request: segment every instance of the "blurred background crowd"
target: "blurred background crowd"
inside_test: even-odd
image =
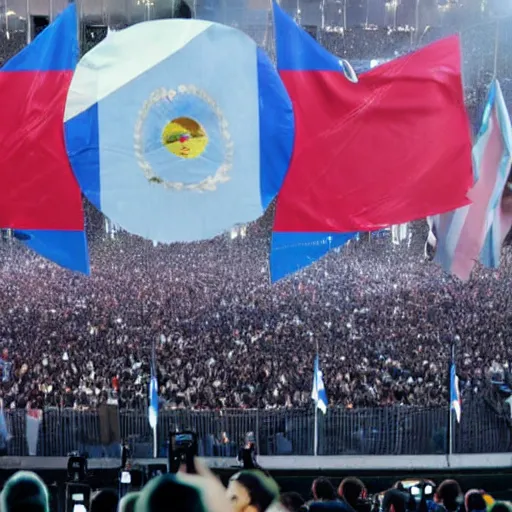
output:
[[[151,244],[124,233],[109,234],[90,221],[92,277],[76,276],[33,255],[15,240],[0,242],[2,292],[0,300],[0,341],[12,372],[2,391],[5,407],[43,406],[94,407],[115,393],[122,407],[135,408],[145,404],[152,344],[156,345],[161,405],[180,408],[287,407],[307,405],[310,401],[313,361],[317,343],[330,403],[349,407],[398,404],[435,405],[448,403],[448,371],[451,343],[455,342],[458,367],[465,395],[477,393],[491,378],[506,373],[512,360],[510,287],[512,280],[510,247],[505,247],[500,271],[477,269],[469,283],[458,282],[424,259],[425,226],[421,223],[411,226],[409,239],[400,245],[393,244],[388,233],[363,237],[304,271],[270,286],[268,273],[269,215],[236,236],[226,235],[200,243],[167,246]]]

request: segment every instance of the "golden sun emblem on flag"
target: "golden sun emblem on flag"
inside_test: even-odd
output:
[[[203,127],[196,121],[187,117],[180,117],[171,121],[165,125],[162,134],[162,143],[166,149],[179,158],[191,159],[201,156],[205,150],[208,143],[208,137]]]
[[[176,90],[161,88],[152,92],[150,96],[143,104],[136,122],[134,132],[134,150],[137,163],[149,183],[160,185],[169,190],[180,191],[212,192],[216,190],[219,185],[231,180],[230,172],[233,166],[234,150],[234,144],[228,129],[228,123],[217,103],[204,91],[193,85],[180,85]],[[203,102],[217,118],[220,138],[224,151],[224,159],[218,163],[217,170],[200,181],[193,183],[185,183],[181,181],[172,181],[164,179],[155,172],[145,155],[144,125],[152,109],[163,102],[172,104],[177,98],[186,96],[190,97]],[[209,143],[209,137],[202,125],[190,117],[182,116],[170,120],[163,127],[160,138],[161,144],[171,153],[179,158],[191,160],[197,158],[203,154]]]

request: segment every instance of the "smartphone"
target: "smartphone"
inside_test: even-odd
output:
[[[171,432],[169,435],[169,451],[168,456],[169,472],[176,473],[180,470],[180,467],[185,466],[187,473],[194,474],[196,473],[194,459],[198,453],[198,445],[197,436],[194,432],[188,431],[183,431],[181,432]]]

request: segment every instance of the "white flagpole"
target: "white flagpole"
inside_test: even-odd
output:
[[[26,0],[26,21],[27,25],[26,38],[27,45],[31,43],[32,41],[32,18],[30,8],[30,0]]]
[[[314,376],[316,384],[317,394],[317,399],[315,403],[314,424],[314,456],[316,457],[318,454],[318,400],[319,398],[318,393],[318,389],[317,368],[315,368],[315,376]],[[316,358],[318,358],[318,352],[319,354],[318,345],[318,340],[316,337]],[[319,361],[318,364],[319,367]]]
[[[149,385],[150,387],[149,400],[150,398],[150,407],[151,405],[152,391],[151,393],[153,378],[157,376],[156,355],[156,348],[155,346],[156,342],[154,336],[152,342],[151,367],[151,380]],[[158,419],[156,419],[155,423],[152,429],[153,437],[153,458],[157,459],[158,451],[158,440],[157,435]],[[158,385],[157,387],[157,401],[158,399]]]
[[[53,22],[54,14],[53,4],[53,0],[49,0],[49,22],[50,24]]]
[[[318,454],[318,407],[316,403],[315,404],[314,425],[314,456],[316,457]]]
[[[450,396],[449,412],[448,437],[448,466],[450,465],[451,457],[453,453],[453,433],[454,435],[453,428],[454,424],[453,409],[451,398],[452,388],[453,385],[451,377],[451,369],[455,359],[455,345],[453,341],[451,343],[451,362],[449,370],[450,372],[450,390],[449,388]]]

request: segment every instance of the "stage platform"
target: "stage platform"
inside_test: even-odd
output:
[[[258,457],[259,464],[268,470],[281,472],[306,471],[380,472],[423,471],[463,471],[496,469],[496,470],[512,468],[512,453],[499,453],[495,454],[459,454],[448,456],[442,455],[368,456],[353,455],[339,456],[280,456]],[[14,471],[19,470],[65,470],[67,466],[67,457],[0,457],[0,470]],[[233,469],[238,467],[237,461],[233,458],[205,458],[203,459],[212,469],[225,470]],[[89,459],[88,464],[90,470],[112,470],[120,467],[120,459]],[[135,459],[134,464],[144,465],[156,463],[166,463],[166,459]]]

